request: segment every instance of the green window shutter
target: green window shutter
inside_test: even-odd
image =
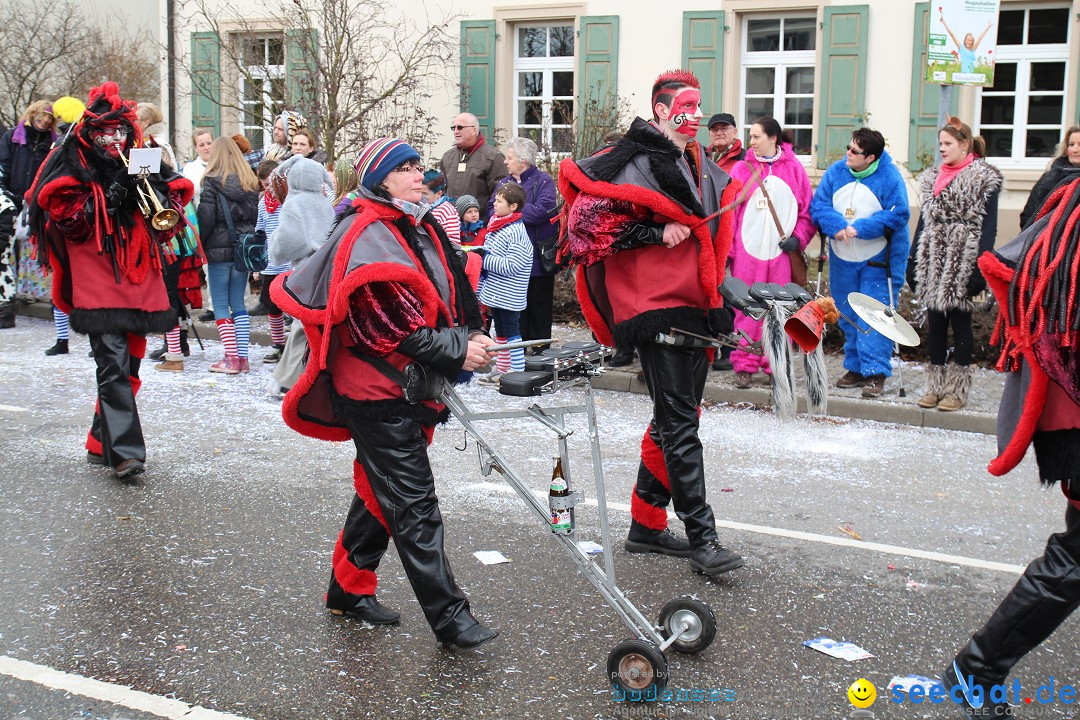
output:
[[[494,143],[495,56],[496,33],[494,20],[482,20],[480,21],[462,21],[460,25],[460,60],[461,110],[475,115],[478,119],[480,129],[490,143]]]
[[[317,80],[318,62],[318,34],[316,29],[286,29],[285,38],[286,87],[285,105],[286,109],[296,109],[307,117],[316,112],[315,84]]]
[[[579,131],[575,146],[575,155],[589,154],[599,146],[601,137],[608,131],[613,129],[617,119],[617,101],[619,16],[580,16],[578,52],[579,59],[578,86],[578,106],[576,110]]]
[[[683,16],[682,67],[690,70],[700,79],[702,110],[706,122],[711,114],[724,111],[722,104],[722,86],[723,76],[722,69],[725,34],[725,16],[723,11],[685,11]],[[705,145],[709,144],[708,129],[703,125],[699,130],[697,140]]]
[[[928,25],[930,20],[930,2],[922,2],[915,5],[915,16],[914,53],[912,61],[912,74],[908,163],[908,169],[913,172],[923,169],[925,165],[923,161],[934,157],[937,147],[937,126],[941,93],[941,85],[926,83]],[[956,113],[959,92],[953,92],[952,114]]]
[[[191,36],[192,126],[211,129],[215,137],[221,134],[221,118],[220,95],[221,91],[220,56],[220,40],[216,32],[195,32]]]
[[[869,5],[852,5],[828,7],[824,9],[823,55],[817,150],[818,167],[823,169],[843,154],[852,130],[862,125],[865,112],[866,61]]]

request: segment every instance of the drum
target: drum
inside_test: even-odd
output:
[[[549,371],[541,371],[527,370],[523,371],[504,373],[499,380],[499,392],[504,395],[520,397],[538,396],[542,394],[542,388],[553,381],[553,373]]]

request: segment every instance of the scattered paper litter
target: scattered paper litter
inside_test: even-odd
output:
[[[472,554],[483,564],[486,565],[502,564],[511,562],[501,552],[486,550],[484,551],[477,551]]]
[[[585,554],[594,555],[603,553],[603,546],[593,541],[582,540],[576,543],[577,547]]]
[[[858,646],[846,641],[836,641],[823,636],[812,640],[804,641],[803,645],[833,657],[851,662],[857,660],[875,657]]]
[[[893,676],[887,687],[891,690],[895,687],[902,688],[908,695],[914,687],[923,687],[924,693],[928,695],[931,688],[941,684],[939,680],[917,675],[908,675],[906,676]]]
[[[862,539],[861,535],[857,532],[851,524],[842,524],[844,525],[839,525],[835,528],[843,533],[848,535],[854,539],[861,541]]]
[[[27,408],[3,404],[0,404],[0,411],[17,412],[28,412]]]

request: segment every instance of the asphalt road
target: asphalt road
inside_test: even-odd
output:
[[[991,436],[838,419],[778,421],[766,412],[710,407],[701,415],[711,498],[724,542],[745,555],[746,567],[715,581],[693,574],[681,560],[627,555],[621,547],[640,439],[649,412],[647,397],[625,393],[596,392],[619,585],[651,620],[670,598],[693,594],[711,605],[720,626],[714,644],[698,656],[669,653],[671,689],[724,690],[729,700],[681,700],[634,706],[612,701],[605,671],[609,651],[631,633],[562,552],[541,523],[498,477],[480,475],[473,443],[459,453],[464,433],[454,421],[437,431],[432,451],[451,561],[477,615],[503,634],[476,652],[449,652],[434,642],[392,548],[381,567],[379,599],[404,615],[400,627],[376,628],[330,616],[322,607],[332,547],[351,497],[352,446],[304,439],[280,422],[280,403],[266,394],[267,366],[255,361],[251,375],[230,377],[206,372],[221,352],[214,343],[180,375],[144,370],[139,406],[149,445],[148,472],[129,485],[84,462],[83,443],[95,396],[94,373],[85,338],[73,338],[71,355],[46,358],[52,324],[20,317],[17,329],[0,331],[0,468],[0,717],[145,719],[170,715],[102,701],[14,676],[4,668],[9,658],[184,703],[195,719],[202,708],[247,718],[816,718],[849,716],[846,688],[861,676],[878,686],[877,717],[953,717],[956,707],[890,703],[885,689],[893,675],[937,675],[1061,524],[1064,506],[1058,491],[1040,491],[1029,460],[1009,478],[993,478],[984,471],[995,447]],[[484,432],[538,491],[547,487],[555,436],[534,421],[487,422]],[[1071,621],[1016,668],[1024,687],[1076,681],[1078,631]],[[573,484],[595,500],[583,422],[574,421]],[[819,636],[854,642],[875,656],[849,663],[802,646]],[[528,404],[474,384],[461,392],[467,401],[487,410]],[[1020,717],[1072,717],[1071,706],[1034,704],[1019,710]],[[599,541],[594,508],[578,510],[579,539]],[[510,563],[484,566],[471,553],[498,549]],[[573,389],[543,399],[542,404],[579,402],[585,393]]]

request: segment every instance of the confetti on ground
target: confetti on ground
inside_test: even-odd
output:
[[[851,524],[842,524],[844,525],[839,525],[835,528],[843,533],[848,535],[854,539],[861,541],[862,539],[861,535],[857,532]]]
[[[500,564],[509,562],[511,561],[498,551],[477,551],[472,554],[483,564],[488,565]]]

